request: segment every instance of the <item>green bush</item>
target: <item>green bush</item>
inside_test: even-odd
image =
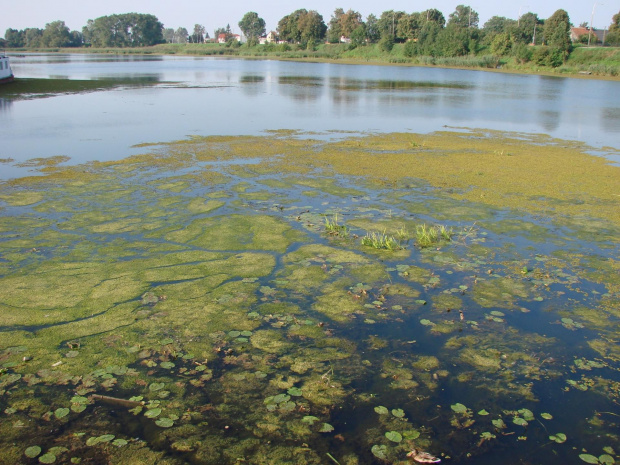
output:
[[[513,45],[513,55],[517,61],[523,64],[531,61],[533,54],[532,47],[523,43],[518,43],[520,44]]]
[[[391,52],[394,46],[394,42],[393,38],[389,35],[384,35],[379,42],[379,47],[381,51],[387,52]]]

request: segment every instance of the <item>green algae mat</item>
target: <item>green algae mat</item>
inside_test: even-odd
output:
[[[611,464],[620,462],[620,169],[580,144],[529,135],[466,130],[431,134],[362,134],[341,139],[282,131],[262,136],[210,137],[141,146],[144,154],[115,162],[60,166],[64,159],[34,160],[28,164],[36,174],[0,183],[0,463],[167,464],[320,464],[477,463]]]

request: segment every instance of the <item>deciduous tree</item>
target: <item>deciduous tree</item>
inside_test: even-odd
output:
[[[545,21],[544,30],[545,42],[550,46],[558,49],[562,52],[563,61],[565,62],[571,50],[570,29],[570,21],[568,13],[564,9],[559,9],[549,18]]]
[[[265,34],[265,23],[264,19],[260,18],[256,12],[247,12],[239,22],[238,24],[241,30],[245,36],[249,41],[255,41],[261,36]]]
[[[478,27],[479,17],[478,13],[469,6],[462,5],[458,5],[453,13],[449,14],[448,25],[454,25],[462,27],[469,27],[476,28]]]

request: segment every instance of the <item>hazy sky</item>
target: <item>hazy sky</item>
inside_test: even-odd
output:
[[[548,0],[540,3],[529,0],[505,1],[477,0],[471,1],[425,0],[417,2],[402,0],[391,0],[384,2],[365,0],[348,0],[348,4],[337,0],[269,0],[265,2],[242,0],[163,1],[159,0],[30,0],[26,2],[15,0],[2,0],[3,5],[0,11],[0,34],[3,38],[6,28],[23,29],[30,27],[44,28],[45,24],[57,20],[63,20],[71,30],[81,30],[88,20],[111,14],[133,12],[154,14],[168,28],[186,27],[191,34],[195,23],[203,25],[212,37],[215,28],[230,25],[234,32],[238,32],[238,22],[247,11],[254,11],[266,21],[267,30],[275,29],[280,18],[300,8],[319,11],[327,24],[335,8],[352,9],[360,12],[364,19],[370,14],[378,16],[386,10],[404,11],[408,13],[434,8],[439,9],[447,19],[458,4],[470,5],[480,15],[480,28],[491,16],[502,16],[515,19],[521,14],[531,11],[546,19],[560,8],[567,10],[572,23],[576,25],[585,21],[590,22],[594,1],[572,0]],[[620,0],[607,0],[597,3],[593,23],[595,28],[608,27],[614,14],[620,11]]]

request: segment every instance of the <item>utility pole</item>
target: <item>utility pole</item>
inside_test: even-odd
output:
[[[597,3],[596,1],[593,6],[591,17],[589,34],[588,37],[588,47],[590,46],[591,38],[593,27],[593,21],[595,10]],[[602,3],[600,3],[600,5],[605,5]]]

